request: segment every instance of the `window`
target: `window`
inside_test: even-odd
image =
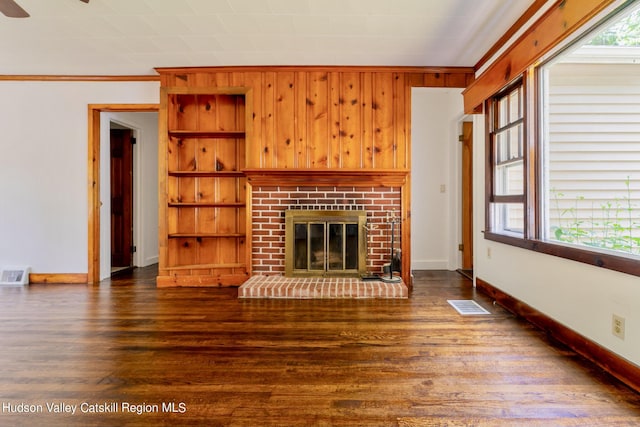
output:
[[[490,204],[488,229],[493,232],[523,236],[524,228],[524,126],[523,90],[521,81],[506,91],[493,98],[490,103],[490,143],[489,152],[491,192],[489,196]]]
[[[508,87],[488,101],[487,210],[486,238],[640,276],[640,2],[635,2],[595,30],[526,72],[526,79]]]
[[[543,240],[601,252],[640,258],[640,63],[640,10],[636,9],[618,18],[603,30],[573,46],[540,68],[541,120],[543,127],[540,137],[541,151],[544,155],[541,167],[541,228]]]

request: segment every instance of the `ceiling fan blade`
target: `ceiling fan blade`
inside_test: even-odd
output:
[[[6,16],[12,18],[25,18],[31,16],[13,0],[0,0],[0,12]]]
[[[89,3],[89,0],[79,0],[85,3]]]

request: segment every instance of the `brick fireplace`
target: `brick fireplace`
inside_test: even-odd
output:
[[[401,187],[332,185],[259,185],[252,188],[252,272],[257,275],[285,275],[285,211],[290,210],[365,211],[368,231],[367,240],[367,254],[366,258],[367,270],[373,273],[382,273],[384,264],[389,262],[390,250],[390,227],[387,220],[389,215],[401,216]],[[395,248],[399,251],[401,231],[396,226],[395,235]]]

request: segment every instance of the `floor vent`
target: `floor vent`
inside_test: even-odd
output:
[[[25,285],[29,283],[29,277],[30,267],[4,267],[0,272],[0,285]]]
[[[448,303],[457,310],[459,314],[464,315],[480,315],[489,314],[491,313],[472,300],[447,300]]]

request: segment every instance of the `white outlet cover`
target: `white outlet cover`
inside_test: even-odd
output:
[[[625,334],[625,319],[621,317],[614,314],[612,318],[612,331],[613,335],[623,340],[624,340]]]

